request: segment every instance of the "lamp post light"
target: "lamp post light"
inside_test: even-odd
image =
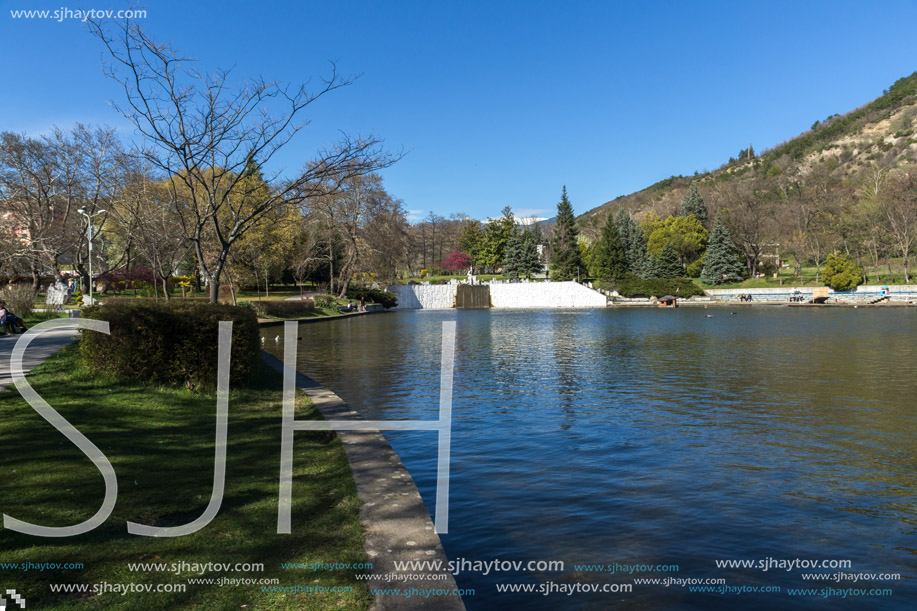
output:
[[[88,231],[87,235],[88,239],[89,263],[89,305],[93,305],[93,276],[92,269],[93,231],[93,218],[107,212],[104,209],[92,214],[88,213],[84,208],[80,208],[77,212],[88,219]]]

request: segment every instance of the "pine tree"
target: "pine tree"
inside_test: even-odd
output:
[[[538,245],[536,233],[532,231],[524,231],[522,234],[522,244],[519,268],[520,275],[530,278],[533,275],[541,272],[543,267],[540,256],[538,252]]]
[[[686,217],[692,214],[707,228],[708,214],[706,205],[698,190],[695,182],[692,182],[685,194],[681,203],[680,216]]]
[[[640,277],[645,279],[659,278],[659,267],[657,263],[657,258],[650,254],[645,253],[642,265],[643,273]]]
[[[522,236],[520,231],[514,228],[507,242],[503,257],[503,275],[511,279],[516,279],[523,275],[521,272],[522,262]]]
[[[602,231],[602,236],[595,246],[592,257],[592,275],[597,278],[606,281],[621,279],[627,273],[625,250],[619,237],[615,222],[608,219]]]
[[[735,248],[728,231],[718,220],[710,235],[706,252],[704,256],[704,266],[700,277],[701,281],[707,284],[718,284],[741,281],[744,269],[737,257]]]
[[[615,219],[615,223],[621,243],[625,250],[626,272],[637,277],[646,277],[646,250],[646,242],[645,235],[642,229],[623,208],[618,213]]]
[[[483,254],[485,266],[495,270],[503,264],[506,247],[512,234],[516,229],[515,219],[511,208],[507,205],[502,211],[502,217],[498,219],[488,219],[488,223],[484,228]]]
[[[677,253],[671,245],[666,242],[655,261],[656,268],[656,276],[660,278],[678,278],[684,276],[684,270],[682,266],[680,258]]]
[[[577,277],[583,268],[583,264],[578,243],[578,232],[572,207],[567,196],[565,185],[562,192],[562,198],[557,207],[556,223],[553,232],[551,244],[552,250],[551,256],[552,280],[569,280]]]

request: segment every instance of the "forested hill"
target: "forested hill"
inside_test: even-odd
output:
[[[637,192],[619,197],[581,215],[578,220],[587,230],[601,227],[607,216],[625,208],[636,216],[652,210],[662,217],[677,213],[685,191],[692,181],[697,181],[700,192],[711,207],[711,212],[728,203],[723,191],[735,192],[751,189],[780,190],[790,183],[804,182],[814,174],[829,179],[830,188],[860,185],[878,172],[885,172],[917,162],[917,136],[915,122],[917,115],[917,72],[899,80],[875,100],[843,115],[834,115],[814,122],[811,129],[768,150],[756,152],[752,149],[743,151],[716,170],[694,176],[672,176]]]

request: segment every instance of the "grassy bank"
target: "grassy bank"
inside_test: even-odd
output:
[[[51,358],[28,378],[36,391],[105,453],[118,475],[117,507],[105,524],[90,533],[72,538],[46,539],[0,530],[0,563],[82,563],[83,569],[32,571],[0,569],[3,583],[26,597],[29,608],[64,609],[317,609],[366,609],[371,599],[356,571],[283,570],[280,563],[360,563],[365,561],[355,488],[341,443],[330,433],[296,433],[292,515],[293,533],[276,535],[281,413],[280,375],[263,368],[255,387],[230,393],[226,488],[220,513],[208,526],[194,534],[172,538],[147,538],[127,534],[126,521],[163,526],[184,524],[198,517],[208,504],[212,488],[215,396],[113,381],[88,374],[79,367],[76,350],[71,347]],[[87,519],[97,511],[105,492],[101,475],[83,454],[28,406],[15,390],[0,391],[0,436],[2,440],[0,512],[25,521],[48,526],[71,525]],[[185,584],[186,592],[162,593],[53,594],[48,584],[83,584],[98,588],[105,584]],[[188,578],[277,579],[277,585],[339,587],[350,591],[334,593],[292,593],[264,592],[261,585],[188,585]],[[262,563],[264,572],[131,571],[127,563]],[[321,418],[303,395],[297,399],[297,419]]]

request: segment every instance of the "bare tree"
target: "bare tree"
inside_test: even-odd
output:
[[[133,168],[126,168],[130,175],[126,185],[113,199],[109,214],[122,234],[124,241],[138,252],[147,262],[161,284],[164,297],[169,299],[168,278],[176,273],[179,264],[189,252],[190,245],[183,232],[179,216],[172,204],[170,190],[166,184],[152,182],[146,169],[135,164]]]
[[[909,284],[909,256],[917,238],[917,167],[912,166],[908,171],[899,173],[890,179],[886,193],[880,196],[880,207],[884,217],[886,227],[903,259],[905,282]]]
[[[201,72],[193,69],[192,62],[168,45],[156,42],[132,21],[118,22],[110,30],[103,22],[89,22],[90,31],[102,41],[110,59],[105,72],[123,86],[125,101],[114,105],[146,139],[139,154],[170,181],[174,209],[178,212],[185,236],[194,249],[201,272],[208,278],[211,301],[217,302],[221,277],[232,245],[274,207],[286,204],[296,205],[336,190],[347,180],[393,164],[398,158],[382,151],[380,141],[373,137],[343,138],[336,146],[323,149],[292,178],[283,179],[277,174],[264,179],[270,190],[263,197],[243,182],[244,168],[253,159],[264,167],[308,122],[301,117],[307,108],[322,97],[354,81],[337,75],[336,69],[311,92],[305,84],[293,87],[261,79],[233,86],[227,71]],[[215,242],[216,257],[206,257],[206,240]]]
[[[745,257],[748,274],[753,276],[757,271],[759,262],[766,243],[770,239],[774,217],[774,202],[775,194],[761,181],[747,184],[727,183],[719,186],[711,195],[716,208],[721,212],[721,218],[740,247]]]
[[[76,213],[78,209],[85,208],[91,213],[105,204],[117,187],[118,173],[112,171],[113,160],[117,154],[119,144],[111,128],[90,129],[78,124],[70,133],[57,129],[40,140],[7,132],[0,135],[0,199],[12,222],[21,227],[17,256],[27,260],[35,291],[40,289],[40,274],[46,270],[58,277],[64,258],[74,258],[79,266],[85,257],[82,253],[82,231],[86,228],[85,220]]]

